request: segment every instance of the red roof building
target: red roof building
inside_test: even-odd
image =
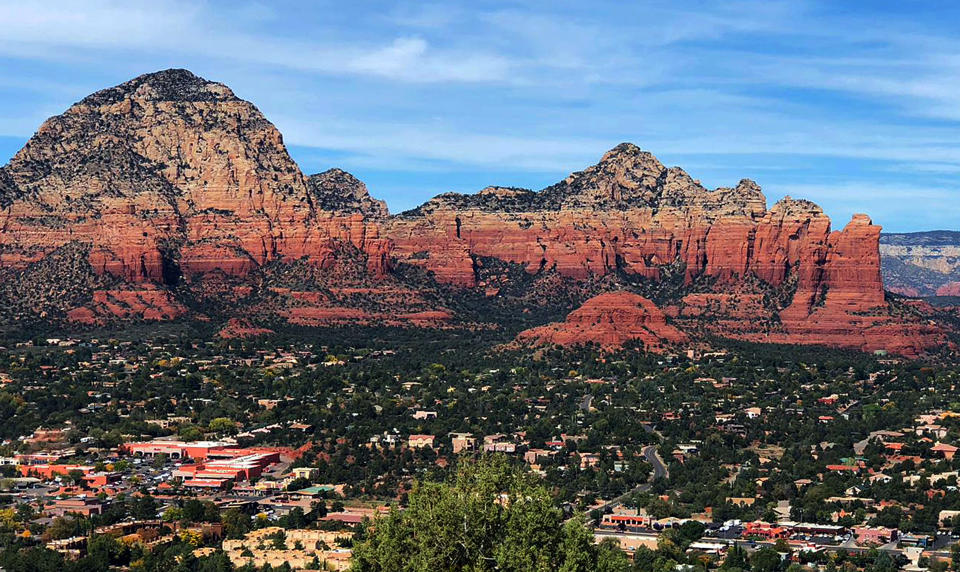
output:
[[[946,460],[952,460],[956,453],[958,449],[958,447],[947,444],[942,443],[938,443],[930,449],[932,452],[941,454]]]

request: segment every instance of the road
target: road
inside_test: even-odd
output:
[[[641,423],[641,427],[648,433],[656,435],[661,441],[664,440],[664,436],[656,429],[649,423]]]
[[[585,413],[589,413],[592,406],[592,402],[595,397],[591,394],[587,394],[582,400],[580,405],[580,409]]]
[[[663,460],[660,457],[657,450],[657,446],[651,445],[643,448],[642,452],[647,461],[653,466],[653,474],[650,482],[643,485],[649,488],[656,479],[663,478],[669,478],[669,471]]]
[[[611,509],[621,503],[623,499],[638,492],[644,492],[650,489],[656,480],[662,478],[669,478],[669,471],[666,465],[659,455],[656,445],[649,445],[642,448],[642,453],[647,462],[651,464],[654,469],[647,482],[639,485],[627,492],[607,502],[603,506],[597,507],[601,512],[605,512],[609,507]]]
[[[871,440],[887,432],[888,431],[882,430],[872,432],[864,439],[853,444],[854,453],[859,456],[864,454],[866,448]]]

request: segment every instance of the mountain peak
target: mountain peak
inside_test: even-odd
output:
[[[307,180],[308,187],[317,207],[327,211],[349,214],[359,213],[371,217],[380,218],[388,216],[389,212],[385,202],[371,197],[365,184],[348,172],[338,168],[333,168],[322,173],[311,175]]]
[[[224,101],[232,101],[238,99],[228,87],[220,83],[209,81],[185,69],[168,69],[142,75],[116,86],[99,91],[83,99],[80,103],[84,105],[97,106],[114,104],[129,98],[157,101],[205,102]]]
[[[617,159],[618,157],[627,156],[635,156],[642,153],[646,153],[642,149],[633,143],[629,142],[623,142],[605,152],[600,162],[604,162]]]
[[[599,163],[569,176],[563,181],[543,190],[543,197],[552,203],[562,204],[564,208],[625,208],[633,206],[650,206],[655,205],[662,190],[666,168],[653,154],[642,150],[632,143],[622,143],[603,155]]]
[[[130,201],[137,204],[111,207],[136,210],[173,209],[183,215],[183,209],[261,213],[271,200],[288,203],[289,208],[309,212],[302,174],[289,156],[277,129],[250,103],[237,98],[228,87],[202,78],[185,69],[171,69],[142,75],[88,96],[61,114],[48,119],[5,168],[16,186],[3,196],[19,196],[57,213],[97,215],[112,202]]]
[[[600,160],[600,164],[606,163],[619,162],[627,160],[635,160],[638,158],[645,160],[653,160],[659,162],[650,151],[645,151],[633,143],[628,142],[624,142],[604,153]]]
[[[848,223],[848,227],[867,226],[873,226],[872,218],[868,215],[863,213],[856,213],[852,215],[851,221]]]
[[[822,216],[824,213],[821,207],[811,201],[804,199],[795,199],[788,195],[776,202],[771,209],[771,213],[780,216]]]
[[[766,200],[758,185],[750,179],[742,179],[735,188],[719,188],[711,192],[679,167],[667,168],[651,153],[632,143],[624,142],[607,151],[597,164],[571,174],[563,180],[540,191],[502,187],[490,187],[472,195],[446,193],[407,213],[412,216],[439,208],[476,208],[487,211],[513,212],[581,209],[622,211],[637,208],[677,208],[689,213],[700,213],[709,218],[724,216],[762,216],[766,211]]]

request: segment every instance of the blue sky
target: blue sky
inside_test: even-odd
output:
[[[494,2],[449,0],[442,2],[234,2],[0,1],[0,163],[5,162],[46,118],[92,92],[154,70],[181,66],[232,87],[238,95],[255,103],[282,131],[293,155],[307,174],[338,166],[356,174],[397,213],[444,191],[472,192],[491,184],[541,188],[591,164],[618,142],[632,141],[670,165],[678,165],[710,187],[734,185],[743,176],[757,180],[771,203],[787,194],[817,201],[841,227],[854,212],[867,212],[890,232],[960,227],[960,4],[953,2],[781,2],[773,1],[689,2]]]

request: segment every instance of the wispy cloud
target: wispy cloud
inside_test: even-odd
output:
[[[425,82],[461,81],[465,82],[498,81],[507,77],[509,62],[504,58],[477,50],[435,49],[423,38],[402,36],[391,39],[330,41],[324,37],[289,39],[281,35],[246,32],[222,26],[224,10],[213,10],[201,4],[165,0],[135,4],[105,0],[87,2],[81,11],[73,3],[54,0],[42,2],[0,2],[0,25],[5,29],[0,52],[9,56],[56,60],[80,56],[64,50],[75,49],[98,51],[125,49],[149,53],[176,54],[272,65],[321,73],[367,75],[402,81]],[[264,19],[265,13],[258,9],[245,11],[245,18]]]
[[[96,89],[153,69],[182,66],[232,86],[239,95],[255,102],[294,145],[316,149],[364,173],[403,173],[405,200],[415,187],[409,174],[447,172],[464,185],[489,183],[491,178],[464,174],[486,172],[517,178],[499,183],[531,186],[594,162],[609,146],[630,139],[713,186],[734,184],[740,176],[754,177],[774,195],[781,187],[822,200],[829,211],[874,210],[886,217],[925,225],[915,211],[922,197],[938,213],[952,213],[956,195],[950,178],[960,171],[960,42],[950,24],[960,18],[960,8],[944,4],[922,12],[894,5],[866,4],[842,7],[825,0],[779,1],[745,0],[711,4],[674,0],[523,3],[399,1],[387,7],[376,1],[306,3],[294,0],[244,2],[158,0],[148,3],[90,0],[81,8],[64,0],[15,2],[0,0],[0,133],[28,136],[43,118]],[[388,201],[393,190],[385,176],[381,187]],[[889,189],[878,203],[876,188]]]

